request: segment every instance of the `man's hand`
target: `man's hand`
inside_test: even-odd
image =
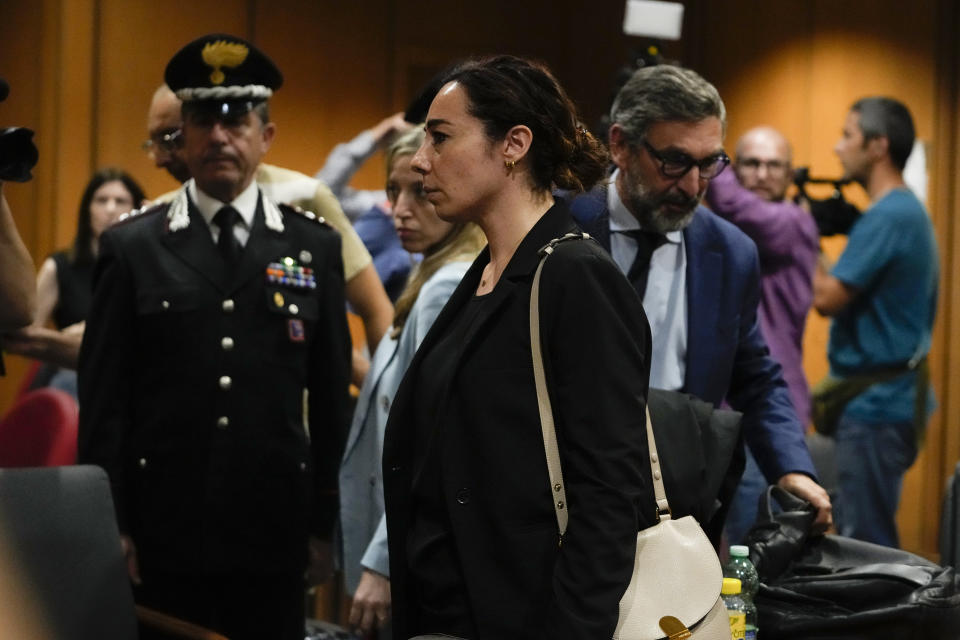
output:
[[[817,510],[817,517],[810,531],[815,534],[823,534],[832,524],[832,507],[829,496],[825,490],[807,475],[800,473],[787,473],[778,480],[777,485],[794,495],[811,503]]]
[[[120,534],[120,539],[123,552],[126,560],[127,570],[131,580],[136,586],[142,583],[140,575],[136,548],[132,538],[124,534]]]
[[[359,349],[353,348],[352,353],[351,382],[359,388],[362,387],[365,378],[369,370],[370,366],[369,360],[363,355]]]
[[[3,335],[3,346],[10,353],[39,360],[70,369],[76,369],[81,344],[85,327],[85,322],[81,321],[60,331],[33,325],[7,333]]]
[[[306,579],[309,586],[325,583],[331,578],[333,571],[333,554],[331,542],[310,536],[309,541],[309,561],[306,575]]]
[[[390,620],[391,593],[389,578],[365,568],[353,599],[349,617],[349,625],[352,630],[358,631],[367,636],[375,629],[381,628]]]

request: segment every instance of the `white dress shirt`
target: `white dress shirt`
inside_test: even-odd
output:
[[[682,230],[666,233],[666,242],[653,252],[643,306],[651,328],[653,349],[651,358],[650,387],[677,391],[684,385],[687,335],[686,260]],[[609,213],[611,255],[623,273],[627,275],[637,252],[637,240],[624,232],[641,229],[639,222],[621,201],[616,186],[617,170],[609,179],[607,202]]]
[[[196,206],[211,232],[214,244],[218,242],[220,230],[219,226],[212,220],[219,210],[228,204],[240,213],[240,221],[234,225],[234,234],[241,246],[245,246],[250,234],[258,202],[259,188],[255,180],[251,180],[250,184],[231,203],[224,203],[206,194],[197,187],[194,180],[190,179],[187,184],[188,194]]]

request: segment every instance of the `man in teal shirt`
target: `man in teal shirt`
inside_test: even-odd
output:
[[[929,394],[926,407],[933,406],[932,395],[919,374],[929,348],[937,300],[939,260],[932,224],[924,207],[904,183],[902,172],[916,137],[911,116],[904,104],[890,98],[874,97],[857,100],[848,115],[835,150],[847,176],[863,185],[872,203],[851,230],[846,249],[830,271],[822,261],[814,279],[814,307],[823,315],[833,317],[828,352],[831,377],[845,379],[899,369],[904,373],[874,383],[848,403],[836,428],[836,451],[839,493],[835,519],[839,534],[890,546],[899,546],[895,518],[904,474],[916,458],[919,432],[927,412],[914,412],[917,391]]]

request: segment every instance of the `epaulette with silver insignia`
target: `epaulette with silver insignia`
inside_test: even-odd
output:
[[[134,217],[138,215],[143,211],[139,207],[138,209],[134,209],[128,212],[123,213],[117,218],[117,222],[123,222],[129,218]]]
[[[151,205],[139,208],[138,208],[122,214],[117,218],[116,223],[117,224],[131,220],[151,211],[158,208],[159,205]]]
[[[326,220],[323,216],[319,216],[311,211],[305,210],[298,206],[292,206],[293,210],[306,218],[329,227],[333,227]]]

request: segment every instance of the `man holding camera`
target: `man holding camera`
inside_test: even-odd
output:
[[[905,184],[902,173],[915,141],[914,125],[908,109],[898,101],[882,96],[859,99],[850,109],[835,149],[847,177],[863,185],[872,205],[852,227],[846,249],[831,270],[821,263],[814,278],[814,307],[823,315],[833,317],[828,352],[831,373],[826,382],[852,397],[842,409],[835,431],[839,494],[836,519],[839,533],[879,544],[899,546],[895,518],[904,474],[916,458],[917,446],[933,400],[926,361],[936,309],[939,272],[938,252],[932,224],[925,208]]]
[[[183,99],[183,157],[193,177],[168,201],[118,222],[101,236],[93,302],[80,355],[80,405],[79,460],[104,467],[109,475],[131,575],[138,602],[238,638],[304,638],[304,572],[310,552],[328,560],[337,506],[337,475],[349,418],[350,339],[344,311],[343,265],[338,234],[316,216],[269,200],[254,179],[259,163],[273,141],[276,128],[269,118],[267,100],[283,81],[272,60],[242,38],[213,33],[185,45],[166,66],[166,82]]]
[[[779,362],[801,425],[808,424],[810,416],[809,388],[802,363],[802,342],[806,318],[812,303],[812,280],[819,249],[819,236],[813,217],[800,206],[784,197],[793,178],[792,153],[789,143],[780,132],[770,127],[762,126],[750,130],[738,140],[733,171],[723,171],[711,182],[705,199],[713,212],[733,223],[751,238],[757,246],[761,275],[761,292],[758,316],[761,330],[773,358]],[[746,467],[727,520],[726,530],[731,543],[738,543],[756,518],[757,502],[767,483],[748,450]]]

